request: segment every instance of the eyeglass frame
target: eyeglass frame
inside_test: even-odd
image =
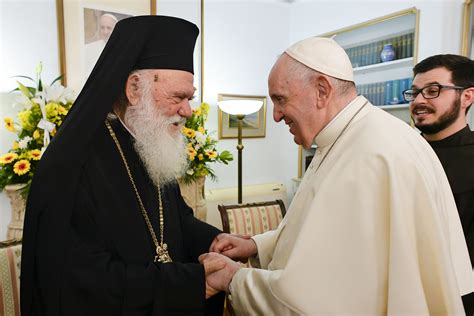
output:
[[[433,99],[438,98],[442,90],[443,89],[464,90],[470,87],[452,86],[437,84],[430,84],[420,89],[407,89],[403,91],[402,92],[403,97],[406,102],[411,102],[416,99],[417,96],[421,93],[423,97],[424,98],[428,100],[429,99]],[[438,93],[436,96],[430,97],[425,96],[423,92],[423,90],[427,88],[435,86],[439,88]],[[407,100],[405,93],[409,91],[417,91],[415,96],[411,100]]]

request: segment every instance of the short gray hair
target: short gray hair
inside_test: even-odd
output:
[[[306,85],[311,83],[317,75],[324,75],[324,74],[311,68],[296,60],[290,57],[290,61],[288,65],[288,74],[289,78],[294,79],[298,79],[302,81]],[[355,89],[355,84],[351,81],[342,80],[329,76],[331,82],[335,88],[336,94],[339,96],[344,96],[348,94],[352,89]]]

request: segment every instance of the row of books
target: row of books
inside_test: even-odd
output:
[[[405,78],[403,79],[393,80],[382,82],[372,83],[368,84],[358,85],[357,86],[358,93],[364,96],[373,104],[378,106],[383,105],[392,105],[406,103],[403,97],[402,92],[410,88],[412,84],[412,78]]]
[[[374,64],[381,63],[381,53],[384,45],[391,44],[395,52],[395,56],[393,60],[413,57],[414,33],[410,33],[363,45],[345,49],[351,61],[353,67],[360,67]]]

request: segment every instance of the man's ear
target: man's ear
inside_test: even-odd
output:
[[[137,105],[141,98],[140,80],[140,76],[138,74],[134,73],[134,74],[130,75],[127,80],[125,90],[126,95],[130,105],[135,106],[133,105]]]
[[[321,75],[317,77],[315,81],[316,89],[318,93],[317,100],[318,98],[318,108],[322,108],[327,106],[329,100],[333,92],[333,86],[328,77],[324,75]]]
[[[471,87],[464,90],[463,91],[461,97],[461,108],[465,110],[466,108],[474,102],[474,87]]]

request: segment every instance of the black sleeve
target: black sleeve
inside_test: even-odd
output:
[[[95,207],[85,189],[80,189],[71,221],[71,228],[68,242],[69,246],[66,260],[67,264],[64,277],[64,288],[61,299],[62,309],[65,315],[97,315],[150,315],[161,314],[170,315],[175,312],[179,312],[191,315],[204,313],[205,307],[205,276],[203,266],[197,263],[176,263],[156,264],[152,262],[126,262],[110,249],[102,239],[93,217]],[[211,233],[199,249],[203,249],[205,244],[213,239]]]
[[[182,229],[185,241],[185,245],[188,250],[190,258],[197,261],[197,259],[201,254],[209,252],[209,248],[213,240],[221,231],[215,227],[196,218],[193,214],[193,210],[187,205],[182,197],[178,186],[176,185],[174,193],[178,202],[178,207],[180,211]]]

